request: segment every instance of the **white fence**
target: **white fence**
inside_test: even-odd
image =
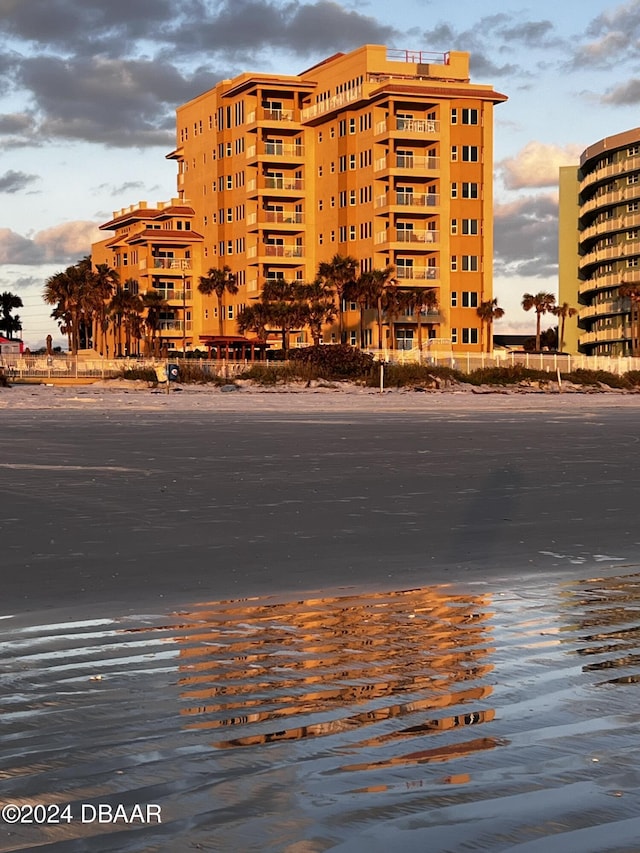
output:
[[[12,381],[31,380],[46,382],[51,380],[98,379],[116,378],[128,371],[162,368],[166,369],[168,364],[184,365],[187,370],[192,367],[217,376],[232,377],[244,371],[252,362],[244,361],[171,358],[167,360],[146,358],[92,359],[67,355],[46,356],[0,355],[0,373]],[[552,372],[568,373],[578,369],[601,370],[620,375],[633,370],[640,370],[640,358],[571,356],[554,354],[506,353],[495,354],[443,351],[420,351],[416,348],[411,350],[368,350],[374,359],[396,364],[415,364],[448,366],[465,373],[488,367],[505,367],[520,365],[527,368]],[[278,361],[265,363],[283,364]]]

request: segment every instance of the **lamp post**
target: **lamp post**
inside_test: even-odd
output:
[[[183,261],[182,272],[182,296],[183,318],[182,341],[183,355],[183,359],[187,358],[186,357],[186,283],[184,267],[184,263]]]

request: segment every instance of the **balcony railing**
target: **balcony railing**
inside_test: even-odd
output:
[[[358,86],[347,91],[338,94],[305,108],[301,112],[301,119],[303,122],[314,118],[325,113],[344,106],[346,104],[354,102],[362,97],[362,86]]]
[[[159,320],[158,327],[161,332],[174,332],[191,331],[192,325],[192,321],[186,321],[186,324],[181,320]]]
[[[439,194],[435,193],[395,192],[395,204],[401,206],[433,207],[439,205],[440,198]]]
[[[296,191],[304,189],[304,181],[300,178],[292,178],[277,176],[270,176],[268,175],[263,177],[263,186],[265,189],[286,190],[292,190]]]
[[[167,301],[190,301],[192,298],[192,290],[188,289],[184,290],[180,289],[163,289],[155,287],[154,290]]]
[[[298,244],[294,245],[274,244],[265,244],[263,248],[265,256],[273,257],[296,258],[303,257],[305,253],[304,246]]]
[[[375,163],[375,170],[380,171],[388,168],[404,170],[425,171],[434,171],[439,169],[440,163],[440,158],[435,156],[407,155],[395,154],[397,155],[378,158]]]
[[[623,327],[612,327],[585,333],[579,336],[579,341],[580,345],[610,341],[619,340],[631,339],[631,329],[628,325]]]
[[[428,135],[437,135],[440,131],[440,121],[432,119],[420,119],[397,117],[394,119],[386,119],[376,123],[376,134],[379,135],[389,131],[409,134]]]
[[[424,229],[396,229],[396,241],[403,243],[435,243],[439,242],[439,231]]]
[[[440,271],[438,267],[423,267],[413,266],[409,267],[397,266],[395,275],[398,280],[438,280],[440,277]]]
[[[154,269],[175,270],[191,270],[191,259],[172,258],[152,257],[150,263]]]
[[[248,114],[247,119],[249,125],[257,121],[280,122],[292,122],[295,118],[295,111],[292,109],[283,109],[277,108],[273,109],[262,107]]]

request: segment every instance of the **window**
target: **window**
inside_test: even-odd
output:
[[[323,201],[321,198],[318,202],[318,210],[321,211],[323,210]]]
[[[466,108],[462,110],[462,124],[471,125],[478,125],[478,110],[474,108]]]
[[[226,220],[228,223],[233,222],[233,209],[228,207],[227,212],[227,216]]]
[[[640,145],[634,145],[627,148],[627,155],[630,156],[635,156],[639,154],[640,154]]]
[[[455,183],[455,182],[451,184],[451,198],[453,199],[457,198],[458,194],[458,190],[457,183]]]
[[[318,177],[322,177],[323,175],[323,167],[324,166],[320,165],[318,167]]]
[[[478,256],[464,255],[462,257],[462,271],[478,271],[479,266],[478,261]]]
[[[339,172],[345,172],[347,168],[347,159],[346,155],[343,155],[339,157]]]
[[[233,320],[234,314],[234,306],[229,304],[228,309],[228,318],[229,320]]]
[[[346,226],[340,226],[339,229],[339,242],[346,242],[347,236],[347,230]]]
[[[356,195],[356,190],[350,190],[349,193],[349,205],[351,206],[355,206],[357,202]]]
[[[453,108],[452,110],[451,108],[451,123],[452,125],[456,125],[458,120],[458,112],[457,108]]]
[[[350,345],[355,347],[357,343],[357,334],[355,331],[351,331],[350,334]]]
[[[351,241],[355,241],[356,239],[356,226],[354,225],[350,225],[349,228],[349,240]]]
[[[351,154],[350,156],[349,154],[349,170],[355,170],[357,165],[356,160],[356,156],[355,154]]]
[[[462,219],[462,234],[467,235],[478,235],[478,219]]]
[[[462,344],[478,344],[478,328],[462,328]]]
[[[472,292],[464,291],[462,293],[462,307],[473,308],[478,308],[478,293],[473,291]]]
[[[457,271],[458,266],[457,265],[457,256],[453,255],[451,257],[451,271]]]
[[[451,149],[451,161],[453,162],[457,161],[458,157],[458,151],[457,146],[452,146]]]
[[[457,304],[457,292],[452,290],[451,295],[451,306],[456,308]]]
[[[640,236],[640,229],[632,229],[626,232],[626,236],[628,240],[637,240]]]
[[[627,184],[630,185],[636,184],[640,181],[640,176],[637,172],[633,174],[627,176]]]
[[[478,162],[478,146],[462,146],[462,158],[463,162]]]
[[[339,207],[342,208],[347,206],[347,192],[345,191],[340,191],[339,196]]]
[[[627,204],[627,211],[630,212],[638,211],[640,208],[640,202],[636,201],[632,202]]]
[[[453,235],[457,234],[458,227],[457,220],[458,219],[452,219],[451,222],[451,234]]]
[[[350,118],[349,121],[349,134],[352,135],[356,133],[356,122],[355,118]]]
[[[462,187],[462,197],[469,199],[478,199],[478,184],[474,182],[474,183],[463,182]]]
[[[346,121],[347,120],[343,119],[339,121],[339,136],[342,137],[346,135]]]
[[[229,190],[233,188],[233,177],[234,176],[230,175],[226,177],[226,186]]]
[[[452,344],[456,344],[457,342],[458,336],[458,332],[457,328],[452,328],[451,331],[451,340]]]
[[[636,257],[632,258],[628,258],[626,262],[626,266],[629,268],[634,268],[640,266],[640,259]]]

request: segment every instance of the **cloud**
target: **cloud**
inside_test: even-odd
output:
[[[558,251],[557,234],[558,200],[551,195],[542,194],[523,198],[511,203],[495,205],[494,214],[494,275],[509,277],[514,276],[548,278],[557,276],[557,261]]]
[[[0,264],[25,265],[36,265],[48,263],[69,264],[90,253],[91,243],[105,237],[98,229],[96,222],[76,221],[60,224],[38,232],[32,237],[25,237],[7,228],[0,228]]]
[[[497,163],[496,168],[501,175],[506,188],[511,190],[525,188],[536,188],[558,186],[558,171],[561,166],[578,164],[582,148],[577,145],[569,145],[564,147],[531,141],[512,158],[507,158]]]
[[[99,192],[108,193],[112,196],[118,196],[127,194],[134,190],[139,190],[144,189],[145,185],[143,181],[127,181],[119,185],[115,186],[109,183],[102,183],[93,189],[94,192]]]
[[[480,18],[471,29],[455,31],[449,23],[440,22],[430,29],[423,31],[421,38],[425,43],[440,46],[442,50],[453,49],[470,52],[470,70],[474,78],[496,78],[530,74],[527,69],[511,61],[500,62],[502,56],[512,58],[520,46],[526,50],[529,57],[533,50],[545,53],[564,44],[564,40],[559,37],[552,22],[548,20],[528,20],[521,15],[500,13]]]
[[[22,190],[26,187],[39,179],[38,175],[29,174],[19,171],[9,170],[0,176],[0,193],[14,194]]]
[[[630,105],[640,103],[640,79],[636,78],[632,78],[624,83],[610,89],[600,99],[602,103],[616,105]]]
[[[627,60],[636,61],[638,42],[640,38],[640,1],[632,0],[630,2],[608,9],[593,19],[587,27],[586,36],[593,37],[591,41],[577,47],[570,64],[576,70],[584,70],[585,67],[605,69],[618,68]]]

